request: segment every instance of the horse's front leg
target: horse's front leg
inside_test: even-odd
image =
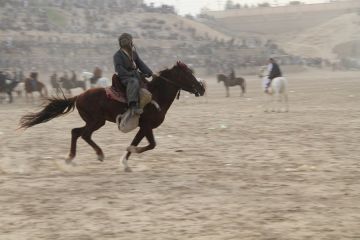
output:
[[[155,148],[156,144],[154,137],[153,132],[152,130],[149,130],[145,132],[145,136],[147,139],[149,143],[148,145],[143,147],[131,146],[128,147],[127,150],[132,153],[141,153],[146,151],[151,150]]]
[[[267,112],[271,112],[272,106],[273,97],[272,96],[270,93],[265,93],[265,110],[263,111]]]
[[[142,153],[144,152],[155,148],[156,144],[153,133],[152,129],[141,129],[138,131],[145,135],[142,135],[143,138],[145,136],[149,143],[147,146],[141,147],[137,147],[137,144],[133,144],[127,148],[128,153],[129,155],[132,153]],[[128,168],[129,171],[129,167],[126,165],[125,164],[123,160],[123,162],[125,166],[125,172]],[[134,140],[133,143],[136,139],[136,136]],[[140,139],[139,143],[141,141]],[[139,132],[138,134],[140,134]],[[126,160],[127,162],[127,159]]]
[[[9,99],[8,102],[11,103],[13,102],[13,98],[11,90],[10,92],[8,92]]]
[[[145,136],[145,132],[140,128],[136,135],[131,143],[131,144],[127,149],[126,153],[122,156],[121,161],[123,163],[125,172],[131,172],[131,168],[129,167],[127,163],[130,156],[132,152],[131,150],[130,152],[130,148],[136,147],[141,141],[144,137]]]

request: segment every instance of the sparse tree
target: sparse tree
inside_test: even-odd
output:
[[[233,9],[234,8],[234,4],[232,0],[227,0],[226,4],[225,5],[225,10]]]
[[[290,0],[289,5],[298,5],[305,4],[303,2],[299,1],[291,1]]]
[[[271,7],[271,5],[267,2],[263,2],[265,3],[260,3],[259,2],[258,7]]]

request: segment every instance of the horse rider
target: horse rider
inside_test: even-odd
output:
[[[30,75],[30,82],[32,91],[36,91],[38,86],[38,72],[31,72]]]
[[[230,71],[229,78],[230,80],[234,80],[235,78],[235,72],[233,68],[231,68]]]
[[[128,33],[122,33],[118,39],[120,49],[114,54],[113,59],[115,71],[120,81],[126,88],[126,92],[130,113],[130,117],[136,114],[140,115],[143,111],[139,105],[139,99],[140,83],[141,79],[140,72],[144,74],[146,78],[147,77],[153,77],[158,76],[152,72],[152,71],[141,59],[135,49],[133,42],[133,37]]]
[[[102,76],[102,71],[99,67],[95,67],[94,72],[93,70],[93,75],[90,79],[91,88],[92,87],[96,87],[97,82]]]
[[[267,81],[265,89],[265,93],[269,93],[269,88],[273,79],[278,77],[282,77],[282,73],[279,66],[273,58],[269,58],[269,63],[267,68],[268,70],[268,74]]]

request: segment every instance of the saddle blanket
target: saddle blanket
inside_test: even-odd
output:
[[[105,89],[107,97],[110,99],[121,102],[122,103],[127,103],[127,99],[124,93],[122,92],[114,91],[116,90],[112,87],[106,87]]]

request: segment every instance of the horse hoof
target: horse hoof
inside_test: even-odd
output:
[[[129,167],[127,167],[123,170],[126,172],[132,172],[132,169]]]
[[[66,165],[67,164],[73,163],[72,162],[72,161],[75,157],[76,156],[69,155],[69,156],[65,158]]]
[[[102,162],[103,162],[104,158],[104,155],[100,154],[102,155],[97,155],[99,161]]]
[[[128,148],[127,146],[127,151],[131,153],[138,153],[137,148],[136,146],[129,146]]]

